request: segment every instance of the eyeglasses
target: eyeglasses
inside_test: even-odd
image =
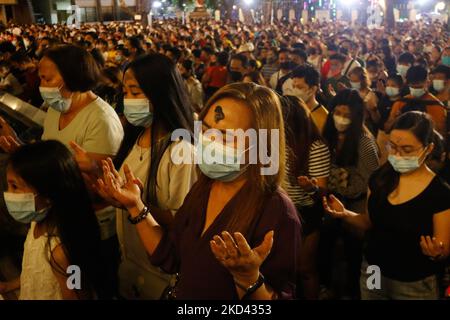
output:
[[[391,154],[397,154],[397,153],[401,156],[409,156],[413,155],[418,151],[424,148],[425,147],[413,148],[410,146],[397,146],[389,142],[387,143],[386,144],[386,150]]]

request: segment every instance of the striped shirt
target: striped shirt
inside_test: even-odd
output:
[[[271,76],[279,70],[279,68],[277,64],[266,64],[262,67],[261,71],[262,75],[263,75],[264,79],[269,80]]]
[[[315,140],[310,147],[308,163],[308,178],[325,178],[329,176],[330,170],[330,162],[331,162],[329,149],[324,143],[319,140]],[[302,207],[311,207],[314,203],[314,199],[298,184],[296,175],[293,171],[293,160],[290,153],[286,150],[286,174],[284,183],[284,187],[289,196],[297,208]]]
[[[355,166],[345,167],[340,167],[333,163],[331,169],[330,176],[328,182],[328,188],[330,192],[336,193],[349,199],[356,199],[367,193],[369,179],[372,174],[379,166],[378,148],[374,139],[371,135],[365,134],[360,139],[358,151],[358,160]]]

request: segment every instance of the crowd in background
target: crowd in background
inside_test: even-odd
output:
[[[391,30],[337,22],[284,23],[247,25],[231,21],[190,21],[164,20],[147,27],[132,23],[87,24],[78,29],[63,25],[9,25],[0,31],[0,89],[47,111],[42,142],[28,144],[1,118],[0,148],[11,155],[7,171],[8,187],[5,198],[9,213],[20,222],[32,224],[25,243],[21,278],[0,285],[0,293],[20,288],[22,299],[99,298],[150,299],[168,298],[241,299],[303,298],[308,299],[438,299],[449,284],[448,259],[450,252],[449,164],[450,96],[450,40],[446,25],[439,22],[403,22]],[[194,119],[199,119],[207,129],[281,129],[284,133],[279,141],[280,172],[268,178],[257,174],[261,164],[236,167],[174,164],[169,155],[179,147],[195,152],[190,142],[169,140],[171,133],[180,127],[193,132]],[[62,270],[75,261],[86,270],[86,290],[73,291],[61,289],[66,278]],[[381,290],[370,290],[366,286],[368,264],[381,266]],[[25,192],[29,198],[15,196]],[[34,278],[36,268],[42,273]]]

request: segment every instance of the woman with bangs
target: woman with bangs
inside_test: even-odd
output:
[[[209,101],[199,117],[205,128],[223,131],[229,129],[256,130],[267,129],[269,141],[274,141],[276,146],[264,146],[262,141],[258,140],[258,147],[266,147],[271,156],[278,156],[268,165],[276,167],[275,173],[267,171],[261,162],[240,161],[243,155],[247,160],[251,143],[247,140],[243,153],[236,150],[236,141],[232,147],[228,142],[226,147],[219,141],[202,138],[202,160],[206,158],[206,149],[224,155],[223,150],[228,150],[225,157],[233,158],[233,162],[211,163],[203,161],[198,165],[202,175],[186,197],[170,229],[162,226],[153,218],[153,213],[141,198],[139,183],[130,170],[125,169],[127,179],[126,184],[121,186],[110,172],[106,171],[104,176],[105,190],[126,208],[131,218],[139,220],[137,229],[152,263],[170,273],[178,272],[178,281],[171,292],[171,296],[180,299],[265,299],[290,298],[294,297],[298,250],[300,243],[300,225],[294,205],[279,187],[283,180],[284,162],[284,129],[279,99],[275,93],[269,89],[252,83],[235,83],[220,89]],[[278,130],[278,136],[274,133],[273,129]]]

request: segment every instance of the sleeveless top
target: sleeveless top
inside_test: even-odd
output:
[[[53,251],[60,242],[59,238],[53,236],[50,241],[50,251],[47,245],[48,241],[48,234],[46,233],[35,240],[34,233],[36,222],[32,222],[25,241],[22,265],[22,270],[20,278],[20,295],[19,300],[63,300],[61,289],[56,277],[50,264],[50,252]]]

